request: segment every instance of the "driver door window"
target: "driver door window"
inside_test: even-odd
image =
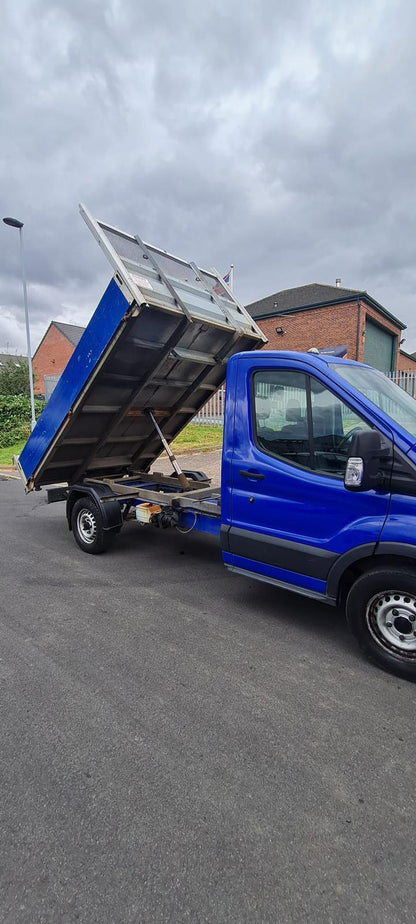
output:
[[[310,430],[308,416],[307,377],[302,373],[283,370],[265,370],[254,374],[254,406],[257,443],[263,451],[293,464],[308,468],[312,468]]]
[[[368,423],[328,389],[321,382],[302,373],[285,370],[265,370],[254,374],[254,403],[256,440],[259,448],[268,454],[282,459],[294,465],[342,478],[344,473],[353,433],[358,429],[371,429]]]

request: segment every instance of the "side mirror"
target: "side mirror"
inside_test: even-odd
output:
[[[358,430],[352,437],[344,478],[344,485],[347,490],[354,491],[365,491],[386,486],[386,461],[392,461],[392,455],[389,444],[378,430]]]

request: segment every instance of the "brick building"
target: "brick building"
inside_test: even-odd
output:
[[[405,369],[416,372],[416,362],[413,356],[400,351],[400,345],[405,324],[395,317],[365,291],[344,288],[337,282],[336,286],[315,283],[281,291],[248,305],[247,309],[269,339],[265,348],[306,351],[313,347],[322,348],[346,344],[348,358],[367,363],[386,372]]]
[[[84,331],[83,327],[75,325],[52,321],[34,354],[32,362],[34,377],[34,390],[36,395],[48,395],[47,382],[45,388],[45,376],[55,384],[70,358]]]

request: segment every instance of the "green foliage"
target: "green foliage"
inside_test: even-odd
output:
[[[0,395],[29,395],[30,391],[29,386],[28,365],[26,359],[15,357],[11,357],[3,360],[0,369]]]
[[[26,440],[30,433],[31,417],[30,398],[23,395],[0,395],[0,447],[9,447],[22,440]],[[37,420],[46,403],[41,399],[35,399],[35,415]]]

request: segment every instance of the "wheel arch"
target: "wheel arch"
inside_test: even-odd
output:
[[[414,571],[416,577],[416,546],[404,543],[392,543],[379,543],[375,548],[373,544],[367,544],[352,550],[339,557],[330,570],[327,580],[327,594],[336,600],[338,604],[344,604],[349,591],[356,579],[363,574],[379,567],[404,567]]]
[[[120,530],[123,523],[120,504],[117,500],[102,502],[102,496],[108,497],[109,491],[108,486],[102,484],[90,485],[81,484],[71,487],[66,506],[66,514],[69,530],[72,530],[71,520],[73,508],[76,502],[84,497],[88,498],[94,502],[100,510],[102,517],[104,530]]]

